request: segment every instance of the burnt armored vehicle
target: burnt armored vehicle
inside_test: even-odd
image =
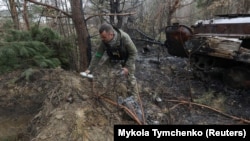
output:
[[[166,27],[165,31],[167,40],[165,44],[167,48],[170,55],[181,57],[185,57],[189,58],[191,66],[196,70],[207,72],[212,70],[215,68],[223,68],[223,77],[224,81],[234,87],[239,87],[250,88],[250,14],[231,14],[229,15],[217,15],[214,19],[206,20],[200,20],[190,27],[176,23],[170,26]]]

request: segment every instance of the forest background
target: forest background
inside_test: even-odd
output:
[[[0,74],[17,69],[29,69],[33,67],[50,68],[61,67],[67,70],[73,70],[79,72],[86,69],[91,58],[91,54],[95,49],[99,42],[97,27],[103,22],[108,22],[119,28],[121,28],[130,34],[135,41],[147,41],[147,37],[154,37],[155,41],[163,42],[166,40],[164,32],[165,27],[175,22],[190,26],[200,19],[208,19],[213,17],[217,14],[236,14],[249,13],[250,7],[250,2],[246,0],[239,0],[237,1],[231,0],[148,0],[0,0],[0,17],[1,23],[0,27],[1,31],[0,48]]]
[[[191,26],[198,20],[210,19],[219,14],[250,14],[250,0],[244,0],[122,0],[0,0],[0,112],[0,140],[9,141],[38,141],[59,140],[63,141],[76,140],[113,140],[113,124],[142,124],[137,120],[131,119],[113,104],[117,101],[107,100],[104,96],[114,97],[127,92],[125,87],[121,87],[116,79],[110,79],[107,88],[103,86],[101,80],[94,83],[85,78],[80,77],[79,73],[87,68],[92,55],[100,42],[98,28],[101,23],[108,22],[128,33],[137,46],[139,56],[136,61],[136,75],[145,115],[146,123],[153,124],[249,124],[250,111],[249,96],[249,91],[234,89],[225,85],[218,79],[210,79],[203,81],[194,77],[190,70],[188,60],[168,55],[161,46],[166,40],[165,28],[177,22],[183,25]]]

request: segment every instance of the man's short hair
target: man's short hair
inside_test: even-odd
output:
[[[99,33],[102,33],[104,31],[109,32],[113,32],[114,30],[112,26],[113,25],[111,25],[107,23],[103,23],[100,27],[99,29]]]

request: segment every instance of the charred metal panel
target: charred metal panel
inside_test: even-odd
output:
[[[166,46],[168,49],[169,54],[181,57],[188,57],[190,61],[191,66],[197,70],[207,72],[213,68],[224,68],[224,70],[227,70],[223,76],[225,82],[229,81],[235,86],[234,84],[244,85],[244,88],[250,88],[249,81],[250,83],[250,18],[250,14],[241,14],[239,15],[235,14],[233,15],[221,15],[215,19],[207,20],[199,20],[195,25],[190,28],[186,26],[182,25],[178,25],[168,26],[165,31],[167,39],[166,42]]]
[[[201,25],[194,27],[194,34],[197,34],[201,36],[204,35],[210,36],[214,36],[229,37],[240,38],[244,39],[245,38],[249,38],[250,40],[250,23],[246,23],[242,24],[229,24],[231,25],[225,24],[213,24]]]
[[[218,60],[218,58],[228,60],[230,66],[231,61],[235,61],[239,63],[245,63],[250,64],[250,15],[240,15],[238,18],[237,15],[225,15],[227,16],[220,15],[220,17],[215,19],[207,20],[201,20],[197,21],[195,25],[190,27],[194,28],[192,29],[184,25],[174,24],[176,25],[166,27],[166,45],[168,49],[169,54],[181,57],[189,57],[197,55],[201,58],[205,58],[203,56],[211,58],[217,58],[211,60]]]
[[[191,28],[188,27],[184,25],[174,24],[176,25],[166,27],[165,31],[166,35],[166,39],[167,39],[165,44],[166,44],[169,54],[176,56],[183,57],[187,57],[187,54],[185,48],[184,50],[184,45],[186,41],[190,39],[193,33],[192,32]]]
[[[194,26],[192,26],[194,30],[194,34],[197,34],[201,36],[212,36],[231,37],[244,39],[246,38],[250,39],[250,17],[232,17],[234,18],[229,17],[225,17],[223,18],[207,20],[198,20]]]
[[[241,40],[235,39],[231,39],[220,37],[196,37],[195,39],[195,37],[186,42],[186,45],[189,51],[189,54],[202,54],[207,56],[211,56],[228,59],[233,59],[238,58],[239,53],[240,55],[239,49],[240,51]]]

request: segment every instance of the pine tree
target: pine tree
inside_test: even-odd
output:
[[[0,42],[0,74],[4,74],[4,73],[12,71],[16,69],[42,68],[54,68],[64,64],[64,66],[68,66],[69,60],[68,54],[70,51],[70,44],[66,43],[66,41],[61,39],[60,36],[49,28],[43,28],[39,29],[35,27],[28,31],[23,31],[10,29],[5,32],[4,33]]]

